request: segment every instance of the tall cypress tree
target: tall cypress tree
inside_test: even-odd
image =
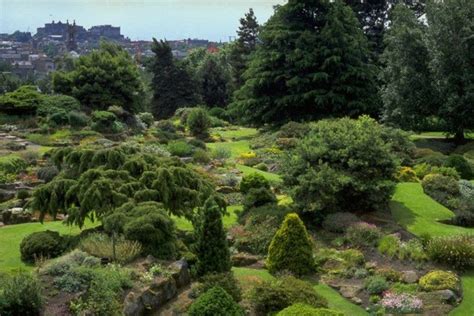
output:
[[[197,225],[197,237],[196,252],[198,260],[197,265],[197,273],[201,276],[210,273],[220,273],[230,271],[231,265],[229,248],[228,247],[225,230],[223,226],[221,209],[215,199],[211,196],[206,202],[203,208],[202,217]]]
[[[425,27],[420,23],[411,9],[404,5],[400,4],[393,9],[391,18],[392,22],[391,27],[385,34],[384,41],[386,46],[381,58],[382,65],[381,78],[384,82],[381,91],[383,103],[383,117],[384,121],[406,129],[421,130],[424,122],[429,116],[437,114],[437,99],[429,66],[430,57],[425,42]]]
[[[152,84],[152,88],[154,92],[152,104],[152,112],[157,119],[170,118],[178,108],[197,105],[198,99],[195,93],[195,89],[194,84],[188,73],[175,62],[172,53],[171,48],[165,41],[153,39],[152,50],[155,55],[151,64],[150,69],[153,74]]]
[[[281,123],[291,120],[314,119],[331,116],[356,115],[373,111],[366,106],[373,103],[368,94],[374,90],[372,86],[374,73],[368,63],[367,42],[351,10],[340,3],[332,3],[322,0],[290,0],[286,5],[279,7],[262,30],[260,37],[262,42],[258,47],[245,74],[246,84],[236,93],[232,108],[240,116],[254,124]]]
[[[247,68],[247,63],[251,54],[255,49],[257,45],[259,30],[260,27],[256,17],[252,8],[250,8],[248,13],[246,13],[244,17],[240,19],[240,24],[239,29],[237,32],[238,37],[235,43],[233,44],[230,56],[230,61],[232,68],[233,81],[236,88],[238,88],[242,85],[244,81],[242,77],[243,74]]]

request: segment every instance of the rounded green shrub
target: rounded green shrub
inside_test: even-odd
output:
[[[181,140],[177,140],[169,143],[167,148],[170,153],[175,156],[182,157],[188,157],[192,155],[193,151],[193,147],[189,144],[186,142]]]
[[[428,273],[419,279],[419,284],[422,289],[426,291],[434,291],[448,289],[454,290],[458,290],[460,281],[456,274],[452,273],[453,272],[439,270],[435,270]]]
[[[153,124],[154,120],[153,114],[148,112],[144,112],[137,114],[138,118],[149,127]]]
[[[192,291],[195,296],[199,296],[203,293],[214,287],[219,287],[223,289],[230,295],[231,295],[234,301],[239,302],[242,297],[241,289],[238,282],[235,278],[233,272],[228,272],[224,273],[212,273],[204,276],[199,279],[199,283],[194,287]]]
[[[25,237],[22,241],[20,245],[21,259],[25,262],[33,262],[38,259],[43,258],[53,258],[58,256],[65,250],[64,247],[63,239],[58,232],[51,231],[47,230],[47,231],[33,233]]]
[[[474,176],[474,172],[472,169],[470,164],[463,156],[459,155],[450,155],[447,160],[445,164],[445,166],[455,168],[458,172],[462,179],[466,179],[469,180],[473,178]]]
[[[282,164],[284,182],[289,188],[293,199],[298,207],[317,217],[325,213],[345,211],[370,211],[385,207],[394,192],[395,186],[395,175],[398,165],[393,150],[391,141],[384,138],[384,127],[371,118],[365,116],[355,120],[347,118],[335,120],[322,120],[315,124],[287,157],[286,161]]]
[[[88,124],[89,118],[86,114],[82,112],[73,111],[69,113],[68,114],[68,122],[70,126],[74,128],[78,128],[86,126]]]
[[[239,316],[244,315],[244,311],[242,309],[232,298],[227,292],[220,287],[213,287],[206,292],[197,299],[190,307],[188,311],[189,316],[214,316],[218,315],[235,316]]]
[[[314,289],[312,284],[309,283],[291,276],[286,276],[271,281],[267,281],[258,284],[250,291],[249,298],[254,308],[257,315],[270,315],[296,303],[300,303],[311,306],[315,308],[322,308],[327,307],[327,300],[319,295]]]
[[[384,277],[375,275],[375,276],[370,277],[366,280],[365,284],[365,288],[366,288],[369,294],[381,294],[381,293],[389,288],[389,285],[387,281]]]
[[[270,273],[274,273],[286,270],[298,275],[308,274],[314,270],[314,263],[312,247],[312,243],[304,225],[304,224],[296,213],[289,213],[285,218],[281,226],[278,230],[270,243],[267,261],[266,263]]]
[[[439,202],[446,201],[454,197],[456,197],[460,194],[458,181],[452,177],[446,176],[439,174],[429,174],[425,176],[422,182],[422,185],[425,192]]]
[[[270,185],[267,179],[262,175],[258,173],[253,173],[243,177],[241,182],[240,185],[240,190],[242,194],[246,194],[251,190],[249,189],[254,189],[263,188],[270,189]]]
[[[304,304],[298,303],[290,306],[284,309],[277,314],[277,316],[344,316],[344,314],[335,310],[323,308],[315,308],[311,306]]]
[[[249,209],[261,207],[268,204],[276,204],[277,200],[275,194],[269,189],[261,187],[263,188],[251,188],[248,192],[244,197],[243,203],[244,207],[244,211],[251,210]]]
[[[189,113],[186,122],[188,128],[193,136],[200,138],[206,138],[209,136],[208,131],[211,125],[211,121],[209,116],[205,109],[199,108],[193,108]]]

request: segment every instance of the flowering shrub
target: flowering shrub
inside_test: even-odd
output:
[[[248,152],[242,153],[240,154],[239,158],[244,159],[249,159],[256,158],[256,153],[251,151],[252,152]]]
[[[408,294],[397,294],[389,292],[385,292],[383,298],[381,301],[381,305],[385,308],[385,311],[389,313],[400,314],[405,314],[418,313],[422,311],[423,305],[422,300],[412,295]]]
[[[412,168],[405,166],[400,168],[395,176],[398,181],[401,182],[418,182],[417,176],[415,172]]]
[[[368,246],[372,246],[377,243],[381,236],[380,229],[375,225],[364,222],[358,222],[353,224],[347,229],[346,233],[346,237],[349,242],[354,245],[359,247]]]
[[[446,289],[457,290],[459,286],[459,279],[455,273],[448,271],[436,270],[428,273],[419,279],[419,284],[423,290],[428,291],[433,291],[442,290]]]

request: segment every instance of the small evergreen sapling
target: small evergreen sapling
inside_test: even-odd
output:
[[[231,265],[230,254],[226,238],[226,233],[222,221],[222,212],[214,197],[210,197],[206,202],[203,209],[202,217],[197,225],[197,239],[196,252],[198,261],[196,266],[198,275],[202,276],[209,273],[220,273],[230,271]]]
[[[284,222],[274,236],[269,248],[268,257],[266,263],[270,273],[274,273],[286,270],[298,275],[302,275],[310,273],[314,267],[314,262],[311,241],[304,225],[304,224],[296,213],[290,213],[285,218]]]

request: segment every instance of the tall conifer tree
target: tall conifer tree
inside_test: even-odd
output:
[[[239,29],[237,32],[238,37],[235,43],[233,44],[230,56],[230,61],[232,68],[232,72],[235,86],[238,88],[244,83],[242,76],[247,68],[247,63],[251,54],[254,52],[257,45],[259,30],[260,27],[256,17],[252,8],[250,8],[248,13],[246,13],[244,17],[240,19],[240,24]]]
[[[261,42],[252,58],[245,76],[246,81],[244,85],[236,94],[235,100],[232,105],[233,110],[246,120],[257,125],[267,123],[283,123],[290,120],[301,120],[335,116],[356,115],[373,111],[373,100],[367,97],[375,90],[372,86],[374,73],[368,64],[369,60],[367,42],[352,11],[340,2],[334,3],[322,0],[290,0],[287,4],[276,9],[274,16],[267,23],[260,34]]]
[[[150,69],[153,74],[152,84],[152,88],[154,92],[152,104],[152,112],[156,118],[161,119],[172,117],[177,108],[197,105],[198,99],[195,93],[195,89],[194,84],[187,72],[178,65],[174,60],[170,46],[164,40],[159,42],[153,38],[152,50],[155,54]]]

